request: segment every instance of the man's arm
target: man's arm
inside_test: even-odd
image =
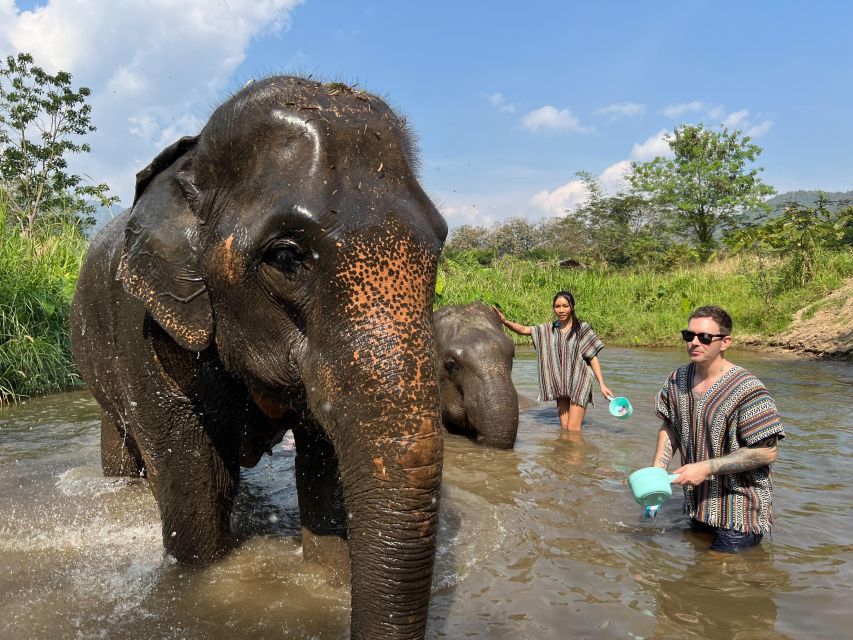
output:
[[[671,460],[674,452],[673,443],[675,439],[671,426],[667,421],[663,421],[659,430],[656,451],[653,459],[652,466],[666,468]]]
[[[705,481],[710,475],[727,475],[747,471],[769,465],[777,459],[778,449],[778,437],[774,435],[748,447],[743,447],[728,455],[697,463],[685,465],[675,471],[679,476],[674,482],[678,484],[698,485]]]
[[[729,455],[714,459],[708,460],[710,475],[726,475],[750,470],[771,464],[777,459],[778,449],[778,438],[774,435],[750,447],[743,447]]]

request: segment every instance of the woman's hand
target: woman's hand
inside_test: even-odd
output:
[[[497,316],[501,322],[502,324],[506,322],[504,314],[497,307],[493,306],[491,308]]]
[[[613,399],[615,395],[603,382],[600,386],[600,390],[603,396],[609,401]]]

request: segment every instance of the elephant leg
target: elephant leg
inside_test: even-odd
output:
[[[347,539],[347,523],[342,490],[339,477],[338,462],[334,448],[318,426],[308,428],[300,426],[293,430],[296,448],[295,468],[301,523],[303,558],[307,561],[315,561],[331,569],[332,582],[342,585],[350,583],[350,560]]]
[[[181,562],[189,564],[206,564],[223,556],[234,545],[231,530],[231,517],[239,480],[239,435],[228,434],[228,428],[215,425],[203,425],[196,421],[183,419],[178,427],[174,421],[170,424],[174,437],[168,445],[158,444],[158,449],[165,463],[151,472],[152,485],[161,515],[163,540],[166,551]]]
[[[130,476],[145,476],[144,462],[137,447],[128,434],[126,427],[120,425],[105,411],[101,412],[101,462],[104,475],[110,477]]]

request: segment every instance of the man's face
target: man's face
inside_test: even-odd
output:
[[[686,343],[688,354],[693,363],[703,363],[712,362],[721,357],[723,353],[731,344],[731,336],[714,337],[709,345],[702,344],[698,335]],[[688,325],[688,330],[697,334],[705,333],[717,335],[722,333],[719,324],[711,318],[692,318]]]

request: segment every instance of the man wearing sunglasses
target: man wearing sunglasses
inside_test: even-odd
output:
[[[785,435],[774,401],[762,383],[745,369],[728,361],[724,354],[731,344],[732,320],[728,313],[716,306],[705,306],[694,311],[690,316],[687,329],[681,332],[691,362],[673,372],[657,397],[656,414],[663,420],[652,465],[667,468],[675,449],[681,453],[682,466],[675,470],[679,477],[674,482],[684,487],[684,511],[690,514],[692,529],[714,535],[711,550],[734,553],[759,543],[772,524],[770,464],[776,460],[778,443]]]

